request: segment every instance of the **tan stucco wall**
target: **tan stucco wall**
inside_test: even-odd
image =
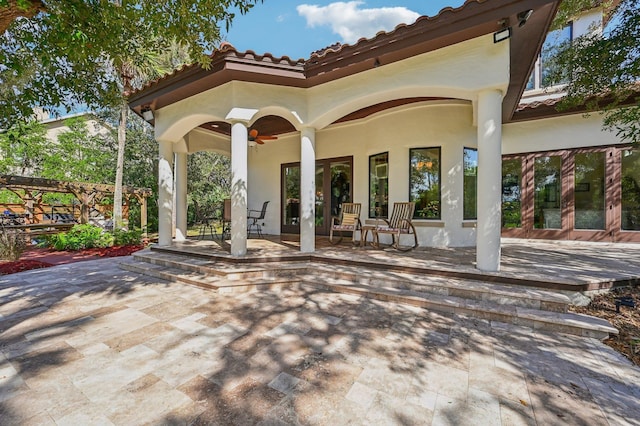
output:
[[[208,90],[181,101],[155,111],[155,135],[158,140],[175,142],[201,124],[211,121],[230,121],[240,118],[250,124],[264,115],[273,114],[287,118],[297,130],[307,127],[323,129],[339,118],[365,107],[390,100],[412,97],[442,97],[475,101],[480,91],[488,89],[506,90],[509,79],[509,42],[494,44],[491,34],[398,62],[384,65],[367,71],[306,89],[236,81]]]
[[[334,126],[316,133],[316,159],[322,159],[349,156],[353,156],[353,201],[363,203],[362,220],[368,216],[369,156],[389,151],[390,166],[389,170],[390,208],[394,201],[407,201],[409,190],[409,149],[423,147],[441,147],[442,187],[442,221],[416,221],[417,225],[434,225],[430,226],[418,226],[419,239],[423,245],[447,246],[467,246],[475,244],[475,229],[462,227],[462,167],[461,163],[463,147],[476,147],[476,130],[472,123],[472,107],[470,102],[458,101],[428,103],[395,109],[358,122]],[[264,201],[271,201],[265,222],[265,233],[279,234],[281,205],[280,182],[281,164],[300,162],[300,139],[297,133],[249,150],[249,208],[258,209]]]
[[[602,119],[600,114],[596,113],[586,117],[579,114],[518,123],[506,124],[503,129],[503,154],[508,154],[554,150],[558,149],[588,147],[620,143],[619,139],[611,132],[602,130]]]

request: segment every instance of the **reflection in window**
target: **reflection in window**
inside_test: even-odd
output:
[[[388,196],[389,192],[388,173],[389,162],[388,159],[388,153],[382,153],[369,157],[369,218],[384,217],[388,217]]]
[[[561,81],[552,81],[550,77],[551,69],[555,64],[553,58],[559,50],[571,42],[572,36],[572,25],[567,25],[564,28],[550,32],[547,36],[543,45],[540,57],[541,87],[546,87],[567,82],[566,78]]]
[[[410,150],[410,200],[416,203],[414,218],[425,219],[440,219],[441,215],[440,206],[440,148],[419,148]]]
[[[502,228],[520,228],[522,224],[521,199],[522,165],[522,160],[519,158],[515,159],[504,159],[502,163]]]
[[[571,23],[561,29],[550,32],[547,36],[543,45],[542,50],[528,81],[525,90],[539,89],[551,86],[555,84],[562,84],[568,81],[566,78],[560,81],[552,81],[550,77],[551,69],[554,65],[554,55],[558,52],[560,48],[571,42],[573,37],[573,27]]]
[[[640,150],[624,150],[622,153],[622,168],[621,172],[622,178],[622,191],[621,214],[622,230],[635,231],[640,231]]]
[[[562,158],[559,156],[536,157],[534,164],[534,228],[539,229],[561,229],[562,225],[561,220],[561,174]]]
[[[605,172],[605,152],[595,152],[591,153],[575,153],[575,170],[574,174],[575,178],[574,192],[575,218],[575,229],[605,229],[605,190],[604,186]]]
[[[463,167],[464,171],[463,184],[463,220],[473,220],[477,219],[477,179],[478,157],[477,149],[468,148],[464,148],[463,153]]]
[[[299,225],[300,210],[299,206],[300,200],[299,192],[300,188],[300,167],[296,165],[294,166],[288,166],[283,168],[283,203],[284,207],[283,212],[282,224],[287,225]]]

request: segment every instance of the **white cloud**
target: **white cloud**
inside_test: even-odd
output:
[[[362,37],[370,38],[380,31],[391,31],[400,23],[412,23],[421,15],[404,7],[360,8],[366,2],[358,0],[345,2],[335,2],[325,6],[321,6],[304,4],[297,7],[298,14],[306,18],[308,27],[325,26],[330,26],[333,32],[339,35],[345,43],[353,44]]]

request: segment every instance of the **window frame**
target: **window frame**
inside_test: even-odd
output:
[[[408,193],[408,200],[415,202],[412,198],[412,184],[411,180],[412,162],[412,155],[414,151],[423,150],[428,150],[437,149],[438,151],[438,200],[438,216],[429,218],[421,217],[417,216],[418,212],[418,208],[414,210],[413,220],[437,221],[442,220],[442,169],[441,165],[442,153],[442,146],[429,146],[427,147],[415,147],[409,149],[408,163],[409,167],[408,172],[408,180],[409,184]]]
[[[372,215],[372,210],[375,212],[375,208],[371,209],[374,202],[375,203],[374,199],[372,197],[372,159],[375,157],[386,155],[387,175],[387,189],[389,185],[389,174],[390,166],[389,155],[389,151],[379,153],[370,155],[368,167],[369,171],[368,188],[368,218],[388,217],[389,207],[389,198],[387,193],[387,216],[376,216],[375,213]]]
[[[464,146],[463,149],[463,190],[462,194],[463,208],[463,220],[468,221],[477,221],[477,215],[478,211],[477,207],[478,195],[478,182],[477,178],[478,170],[478,148],[468,147]],[[475,205],[474,207],[475,217],[465,217],[466,210],[465,205],[465,199],[466,201],[465,192],[466,187],[465,183],[466,177],[465,158],[464,154],[466,150],[474,151],[476,154],[475,166],[476,170],[475,178]]]

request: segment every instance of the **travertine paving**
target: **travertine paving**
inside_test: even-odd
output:
[[[458,316],[449,316],[359,297],[327,292],[312,286],[236,295],[221,295],[187,285],[156,280],[118,269],[119,259],[102,259],[0,277],[0,424],[4,425],[273,424],[533,425],[537,424],[640,425],[640,370],[599,341],[564,335],[539,334],[531,329]]]

